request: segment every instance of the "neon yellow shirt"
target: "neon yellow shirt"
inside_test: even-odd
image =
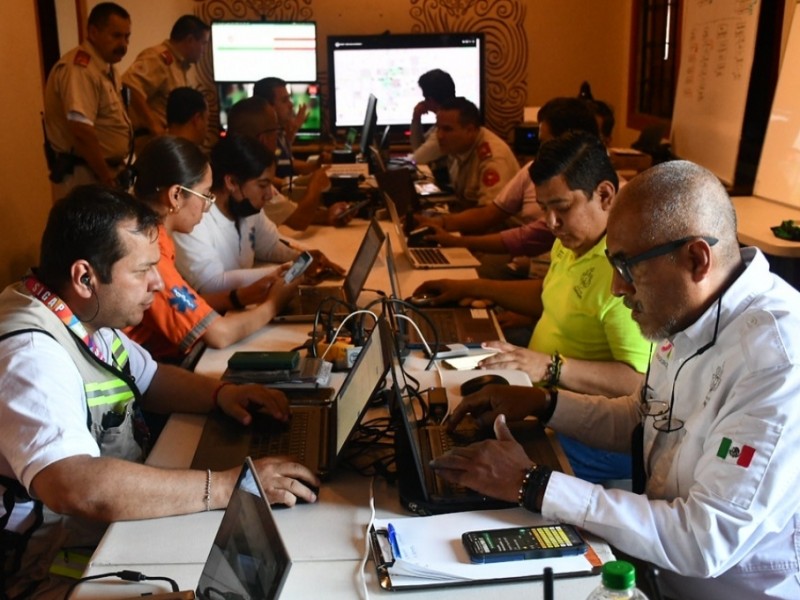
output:
[[[624,306],[622,299],[611,295],[612,268],[605,255],[606,240],[604,236],[595,246],[579,258],[556,239],[551,252],[551,264],[543,283],[542,300],[544,309],[529,343],[529,349],[548,354],[558,351],[562,356],[595,361],[616,361],[628,364],[641,373],[645,372],[649,361],[650,344],[642,335],[628,308]]]

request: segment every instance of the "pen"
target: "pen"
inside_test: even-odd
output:
[[[390,522],[387,526],[388,537],[394,558],[396,559],[400,559],[401,555],[397,539],[397,535],[396,530]]]

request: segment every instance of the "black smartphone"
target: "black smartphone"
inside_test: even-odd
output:
[[[481,563],[543,558],[583,554],[587,549],[587,545],[574,526],[564,524],[535,526],[467,532],[462,535],[462,542],[472,562]]]
[[[336,219],[341,219],[349,216],[358,212],[365,206],[370,203],[371,199],[367,199],[355,203],[351,203],[349,207],[345,210],[336,216]]]
[[[293,370],[298,366],[300,359],[300,354],[296,351],[239,351],[232,354],[228,361],[228,368],[235,370],[273,371],[278,370]]]
[[[308,252],[304,250],[296,259],[284,275],[284,280],[286,284],[290,283],[303,274],[313,261],[313,256]]]

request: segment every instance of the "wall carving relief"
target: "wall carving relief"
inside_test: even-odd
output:
[[[486,40],[485,63],[486,85],[486,125],[505,138],[510,139],[514,124],[520,120],[527,97],[526,75],[529,51],[524,26],[526,11],[525,0],[408,0],[408,21],[405,27],[401,22],[393,30],[420,33],[451,32],[484,32]],[[330,33],[353,33],[353,31],[331,32],[315,13],[313,0],[197,0],[195,14],[207,22],[215,20],[255,20],[259,19],[296,21],[317,20],[318,37],[322,41]],[[213,82],[210,52],[197,66],[207,92],[212,123],[218,123],[219,109]],[[328,73],[320,69],[319,76],[324,103],[327,97]],[[369,24],[370,13],[366,11],[360,22],[365,32],[373,32],[377,27]],[[365,6],[373,7],[376,3],[364,1]],[[318,14],[324,8],[320,2]],[[327,11],[332,4],[323,6]]]

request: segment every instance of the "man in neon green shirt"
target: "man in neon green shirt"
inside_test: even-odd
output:
[[[425,282],[415,293],[435,294],[434,303],[457,301],[464,303],[476,298],[487,299],[508,309],[539,318],[527,350],[502,342],[492,342],[486,345],[501,351],[480,363],[483,368],[519,369],[527,372],[532,381],[582,392],[603,393],[609,396],[628,394],[635,390],[649,361],[649,343],[643,338],[622,299],[611,295],[612,270],[604,254],[607,217],[618,188],[618,179],[601,141],[591,134],[572,132],[543,145],[531,171],[539,203],[549,228],[557,238],[551,254],[552,263],[544,280],[501,281],[480,279],[469,281],[440,280]],[[577,476],[596,482],[630,477],[630,457],[623,455],[593,450],[571,439],[562,437],[561,442]]]

